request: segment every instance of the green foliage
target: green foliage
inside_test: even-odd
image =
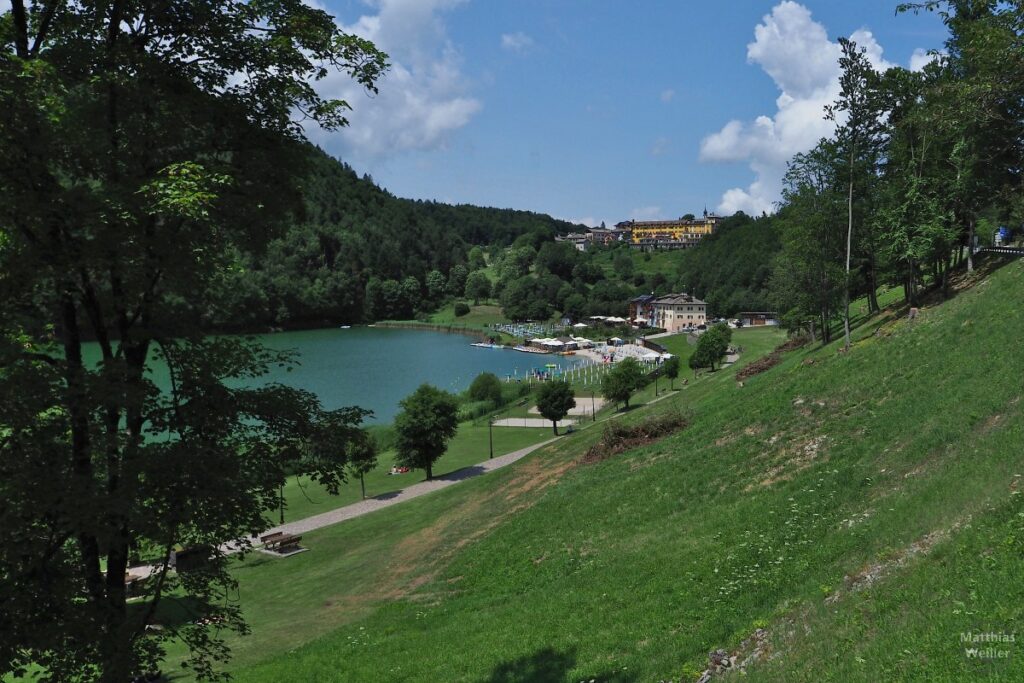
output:
[[[443,300],[445,296],[446,284],[445,276],[440,271],[435,269],[427,273],[425,280],[428,300],[435,305]]]
[[[490,401],[496,406],[502,405],[503,397],[502,383],[498,377],[492,373],[485,372],[478,375],[471,384],[468,390],[468,394],[471,399],[475,401]]]
[[[552,422],[553,432],[557,435],[557,422],[565,417],[570,409],[576,406],[576,403],[573,390],[569,383],[561,380],[552,380],[542,384],[537,392],[537,406],[541,415]]]
[[[461,317],[469,314],[471,310],[468,304],[464,302],[455,302],[453,310],[455,317]]]
[[[344,33],[326,12],[295,2],[193,3],[170,0],[157,6],[134,3],[15,3],[0,14],[0,223],[4,237],[0,266],[0,493],[8,522],[0,526],[0,679],[32,665],[52,680],[128,681],[140,672],[158,670],[164,643],[177,637],[191,649],[191,672],[211,679],[215,663],[226,658],[221,635],[246,630],[238,603],[222,599],[235,588],[223,545],[263,530],[287,472],[308,476],[332,493],[370,456],[359,407],[325,410],[309,392],[257,381],[271,365],[288,365],[293,359],[243,339],[205,335],[207,321],[252,302],[252,316],[270,322],[278,312],[262,284],[249,281],[252,254],[282,255],[272,245],[301,209],[299,190],[310,160],[295,113],[328,130],[345,125],[346,102],[321,98],[318,81],[339,70],[372,94],[388,60],[366,40]],[[336,278],[306,278],[291,291],[322,303],[354,283],[343,272]],[[129,606],[124,574],[139,548],[154,553],[152,573]],[[183,545],[209,549],[202,572],[168,573],[169,553]],[[167,594],[191,606],[189,618],[173,628],[151,629]],[[150,378],[158,363],[170,371],[174,388],[162,392]],[[94,340],[103,359],[95,365],[82,360],[84,340]]]
[[[624,250],[615,255],[613,262],[613,267],[616,274],[623,279],[628,279],[632,277],[634,269],[633,260],[628,250]]]
[[[601,387],[602,395],[610,401],[623,404],[628,409],[630,397],[646,383],[645,373],[640,363],[631,356],[614,365],[603,377]]]
[[[688,361],[691,369],[710,368],[713,372],[716,363],[720,363],[727,353],[732,334],[732,330],[724,324],[719,324],[711,327],[699,337],[695,350]]]
[[[428,480],[432,478],[432,466],[444,453],[451,438],[455,435],[458,425],[458,404],[456,398],[449,393],[424,383],[412,394],[400,402],[401,411],[394,419],[396,462],[405,466],[424,469]]]
[[[501,293],[500,300],[504,314],[512,320],[547,320],[551,314],[551,308],[541,280],[528,275],[526,275],[509,283]]]
[[[684,251],[680,254],[676,273],[671,283],[675,290],[691,293],[708,302],[710,311],[717,316],[731,317],[740,311],[754,311],[771,310],[768,298],[768,285],[772,270],[773,261],[781,246],[777,218],[773,217],[753,218],[739,212],[720,221],[715,233],[702,239],[696,247]],[[652,278],[649,289],[664,293],[667,281]]]
[[[678,377],[680,370],[680,361],[678,356],[674,355],[662,362],[661,370],[665,377],[669,378],[672,383],[671,387],[674,388],[674,380]]]
[[[473,299],[475,305],[491,296],[491,280],[481,271],[474,271],[467,277],[464,294],[468,298]]]
[[[468,271],[466,267],[461,264],[457,264],[450,269],[448,279],[446,290],[449,295],[455,297],[462,296],[465,290]]]
[[[475,246],[470,249],[467,258],[467,262],[470,272],[473,272],[485,269],[487,266],[484,253],[480,246]]]
[[[570,277],[576,264],[578,252],[573,245],[567,242],[559,242],[549,241],[543,243],[537,253],[535,264],[538,270],[545,271],[566,280]]]

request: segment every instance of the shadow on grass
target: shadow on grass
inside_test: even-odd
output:
[[[489,677],[485,679],[487,683],[525,683],[565,681],[576,663],[575,650],[561,652],[549,647],[526,656],[501,663],[494,669]],[[631,683],[637,679],[626,671],[596,675],[586,675],[582,677],[586,681],[592,680],[604,683]]]

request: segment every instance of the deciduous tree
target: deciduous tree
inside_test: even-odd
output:
[[[575,407],[576,403],[573,390],[569,383],[563,380],[554,380],[543,383],[540,387],[537,394],[537,406],[541,415],[552,422],[554,434],[558,435],[557,421],[564,419],[571,408]]]
[[[334,492],[345,479],[348,456],[366,412],[355,407],[327,412],[309,392],[252,382],[273,365],[290,363],[289,357],[241,339],[206,336],[199,323],[217,303],[242,248],[263,248],[298,207],[295,180],[303,174],[302,120],[331,129],[344,125],[348,103],[319,96],[314,82],[339,69],[372,92],[387,60],[366,40],[341,32],[331,16],[302,2],[35,2],[13,1],[0,20],[0,296],[0,492],[6,518],[0,529],[0,677],[38,665],[51,680],[127,682],[135,673],[159,669],[165,640],[177,636],[190,648],[193,673],[209,679],[226,653],[218,635],[223,629],[244,630],[240,607],[221,598],[233,588],[223,544],[264,530],[287,471],[309,475]],[[164,596],[175,591],[190,599],[197,618],[177,629],[149,630]],[[207,548],[210,555],[202,571],[181,576],[168,571],[171,554],[180,545]],[[151,573],[129,611],[126,571],[136,553],[151,564]],[[168,387],[154,385],[154,371],[169,375]]]
[[[396,461],[405,466],[424,469],[428,480],[432,478],[432,465],[445,453],[449,441],[455,435],[458,425],[458,403],[453,395],[424,383],[412,394],[399,403],[402,409],[395,419],[394,423],[395,435]]]

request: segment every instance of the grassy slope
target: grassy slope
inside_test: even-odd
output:
[[[292,477],[285,487],[284,493],[287,504],[285,515],[286,521],[293,521],[314,515],[356,502],[362,498],[359,480],[354,478],[340,488],[338,496],[330,496],[322,487],[306,478]],[[461,424],[447,451],[434,466],[434,476],[440,476],[477,463],[487,459],[489,454],[488,429],[486,424],[467,423]],[[425,475],[421,470],[397,476],[390,476],[388,472],[394,463],[393,453],[389,451],[379,456],[377,468],[365,476],[366,496],[375,496],[394,491],[423,480]],[[494,433],[494,455],[502,455],[550,438],[552,430],[545,428],[503,428]],[[275,522],[278,518],[272,515]]]
[[[662,273],[672,282],[678,275],[678,265],[683,252],[670,250],[660,250],[652,252],[643,252],[639,250],[623,248],[619,250],[610,249],[597,251],[593,262],[602,268],[607,276],[612,276],[614,272],[613,264],[615,255],[625,252],[629,254],[633,260],[634,272],[648,274]]]
[[[517,466],[401,506],[309,535],[310,552],[285,561],[251,559],[239,570],[243,599],[255,634],[239,646],[237,680],[653,680],[694,675],[704,667],[709,649],[734,647],[758,626],[767,625],[777,657],[748,671],[755,680],[960,680],[979,673],[1014,681],[1024,676],[1024,652],[982,670],[961,655],[960,631],[1013,631],[1024,614],[1021,506],[1012,494],[1024,469],[1019,333],[1024,327],[1024,266],[1015,262],[943,306],[925,309],[917,324],[883,316],[858,329],[854,351],[837,355],[836,347],[788,353],[783,364],[737,388],[730,368],[692,383],[672,398],[619,418],[634,421],[651,412],[681,408],[693,414],[693,426],[678,435],[592,467],[572,463],[599,434],[587,429],[538,452]],[[318,633],[325,636],[290,650]]]

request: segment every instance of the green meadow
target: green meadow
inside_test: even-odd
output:
[[[1022,680],[1024,653],[1010,642],[1008,657],[984,661],[965,654],[961,633],[1014,633],[1024,614],[1024,506],[1018,496],[1024,472],[1020,331],[1024,329],[1024,265],[1017,262],[978,276],[949,302],[932,302],[912,324],[897,304],[859,323],[850,353],[839,353],[840,342],[785,352],[781,364],[738,385],[734,373],[776,343],[765,330],[742,330],[765,337],[733,341],[748,350],[737,364],[691,381],[665,399],[611,419],[637,423],[665,411],[680,411],[690,424],[682,431],[593,465],[578,464],[580,456],[601,437],[602,423],[576,432],[493,474],[303,537],[311,551],[283,561],[254,555],[238,563],[236,574],[252,635],[230,640],[235,656],[228,668],[238,681],[580,681],[695,680],[707,665],[707,653],[719,647],[744,656],[743,643],[764,628],[764,653],[750,662],[742,678],[759,681]]]

